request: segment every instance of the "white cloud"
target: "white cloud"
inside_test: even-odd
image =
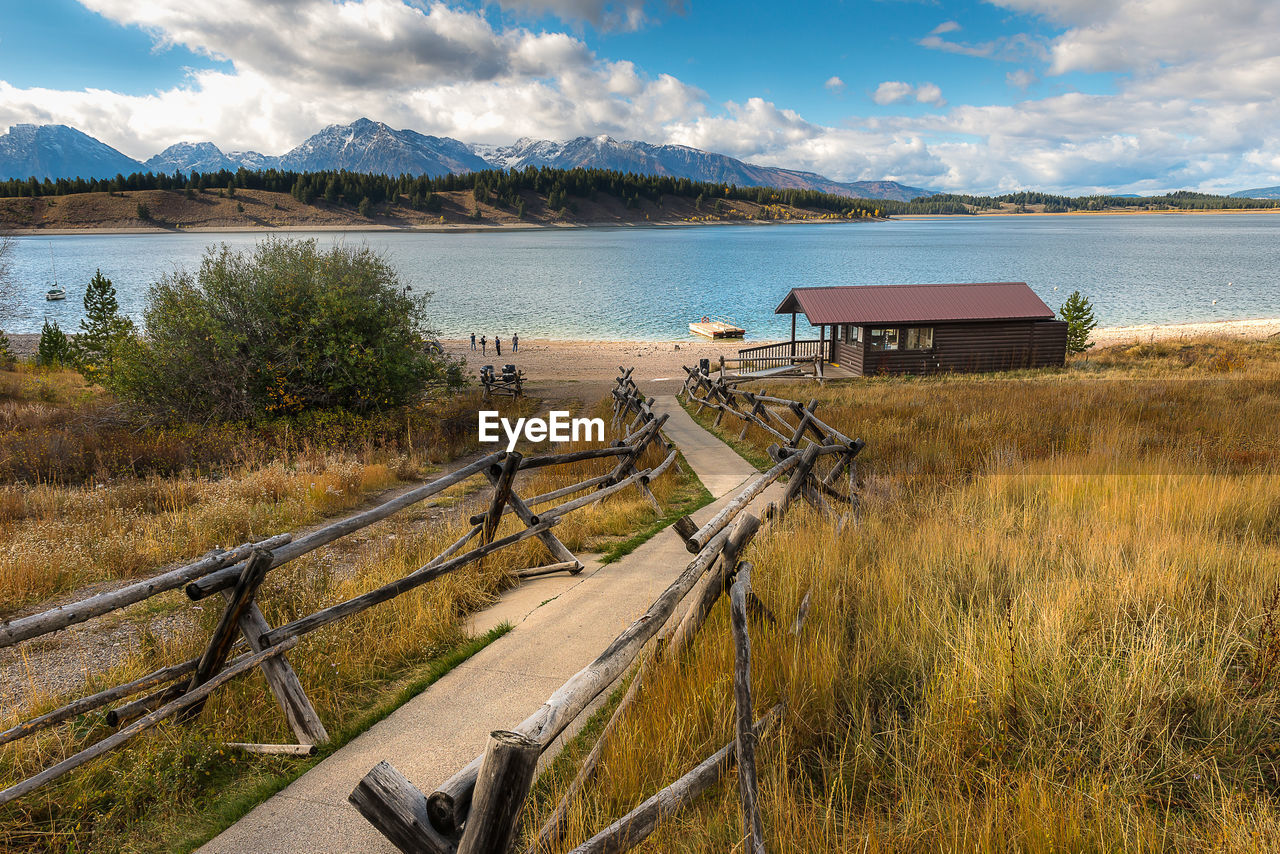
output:
[[[929,35],[941,35],[946,33],[958,31],[962,28],[960,24],[953,20],[948,20],[940,24],[930,31]]]
[[[825,81],[824,86],[829,90],[836,93],[843,92],[845,88],[845,82],[838,76],[832,76]]]
[[[504,8],[535,15],[553,15],[565,21],[585,21],[602,30],[636,30],[657,20],[659,13],[652,7],[659,7],[665,12],[684,14],[687,8],[684,0],[666,0],[665,4],[647,0],[496,0]]]
[[[177,0],[80,0],[116,22],[149,30],[159,41],[228,60],[231,69],[195,72],[182,85],[142,96],[92,89],[74,91],[16,87],[0,81],[0,128],[19,121],[71,124],[142,159],[179,140],[210,139],[224,148],[282,153],[321,127],[365,115],[401,127],[478,142],[508,142],[521,135],[561,139],[588,133],[685,144],[769,165],[812,170],[840,180],[893,178],[913,185],[961,191],[1118,189],[1138,192],[1185,187],[1231,189],[1280,183],[1280,44],[1280,2],[1221,0],[1210,10],[1198,0],[986,0],[1012,11],[1044,16],[1060,33],[1049,40],[1017,34],[974,45],[945,40],[952,21],[935,28],[929,47],[1020,63],[1006,78],[1010,86],[1025,90],[1041,75],[1080,71],[1121,71],[1108,95],[1070,92],[1003,105],[947,105],[937,84],[884,80],[870,96],[879,105],[918,103],[934,107],[917,115],[850,116],[837,127],[822,125],[762,97],[712,105],[705,93],[671,75],[650,75],[630,62],[601,59],[573,34],[494,26],[483,14],[414,0],[227,0],[198,6]],[[586,19],[643,7],[638,1],[531,0],[557,15]],[[835,77],[823,84],[835,92],[844,81]]]
[[[885,81],[880,84],[872,95],[872,99],[878,104],[885,105],[901,102],[913,97],[918,102],[942,107],[946,103],[942,96],[941,88],[932,83],[922,83],[917,86],[901,81]]]
[[[579,39],[564,33],[533,32],[522,28],[496,29],[481,15],[433,3],[419,7],[396,0],[235,0],[193,5],[181,0],[82,0],[83,4],[118,23],[146,28],[162,44],[177,44],[230,62],[234,70],[196,72],[183,85],[141,97],[97,90],[67,91],[17,88],[0,82],[0,126],[23,121],[72,124],[142,160],[179,139],[209,138],[225,150],[251,149],[281,154],[327,123],[346,123],[363,114],[402,127],[475,141],[505,142],[518,135],[565,137],[585,132],[660,139],[665,121],[697,118],[704,110],[704,93],[666,74],[652,79],[629,62],[603,62]]]
[[[932,83],[922,83],[916,88],[915,97],[918,102],[938,106],[942,106],[946,103],[942,96],[941,88]]]
[[[1024,90],[1028,88],[1038,80],[1037,74],[1026,69],[1020,69],[1006,74],[1006,83],[1011,86]]]
[[[885,81],[879,84],[872,97],[876,104],[887,105],[907,99],[913,93],[913,87],[908,83],[900,81]]]

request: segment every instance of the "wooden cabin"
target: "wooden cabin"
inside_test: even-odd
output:
[[[1057,320],[1054,312],[1023,282],[920,284],[792,288],[774,313],[792,315],[790,342],[772,346],[799,356],[821,355],[827,376],[990,371],[1064,365],[1066,352],[1067,323]],[[818,330],[818,339],[796,340],[797,316],[801,315]]]

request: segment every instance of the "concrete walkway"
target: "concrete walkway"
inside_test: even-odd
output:
[[[355,785],[378,761],[388,760],[426,793],[483,751],[491,730],[511,728],[538,709],[555,689],[599,654],[670,584],[691,559],[678,535],[669,527],[622,559],[603,567],[591,561],[579,576],[552,576],[527,581],[471,620],[473,630],[480,633],[506,620],[514,624],[513,630],[484,649],[241,819],[200,850],[209,854],[267,854],[273,852],[386,852],[397,851],[346,800]],[[671,396],[656,400],[654,410],[671,414],[664,429],[717,501],[693,515],[701,524],[712,516],[755,470],[728,447],[696,424]]]

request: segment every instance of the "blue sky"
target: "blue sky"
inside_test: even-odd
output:
[[[524,135],[558,139],[598,134],[692,145],[762,163],[811,170],[844,180],[889,178],[933,189],[986,192],[1031,188],[1071,192],[1150,192],[1187,188],[1226,191],[1280,183],[1280,43],[1280,3],[1266,0],[859,0],[781,4],[719,0],[526,0],[427,2],[416,0],[228,0],[202,5],[184,0],[0,0],[0,128],[22,121],[71,124],[141,160],[174,142],[209,140],[224,148],[283,153],[326,124],[367,117],[467,141],[503,143]]]

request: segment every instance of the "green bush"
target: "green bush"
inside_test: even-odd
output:
[[[413,294],[384,259],[366,247],[320,250],[315,240],[268,240],[243,253],[225,245],[207,250],[198,272],[169,274],[151,287],[144,316],[146,334],[123,356],[112,388],[123,398],[160,415],[191,420],[258,420],[314,410],[339,408],[362,414],[411,403],[430,389],[455,388],[463,384],[461,364],[430,352],[425,310],[429,294]]]

